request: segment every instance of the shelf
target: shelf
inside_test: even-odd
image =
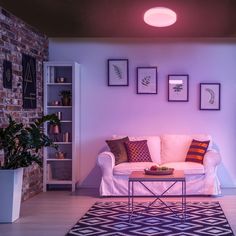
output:
[[[44,148],[43,171],[43,192],[47,191],[49,185],[64,185],[66,184],[71,185],[71,190],[75,191],[78,173],[77,168],[77,160],[78,156],[77,151],[79,147],[79,134],[75,135],[75,131],[79,133],[80,101],[80,66],[78,63],[74,62],[50,61],[52,62],[44,62],[44,114],[56,114],[60,122],[60,133],[58,136],[50,133],[50,122],[44,123],[44,129],[48,134],[52,140],[58,140],[53,143],[59,146],[60,151],[66,154],[63,159],[59,159],[56,151],[52,151],[48,148]],[[64,103],[61,98],[61,91],[71,91],[71,98],[70,103]],[[56,79],[58,78],[65,78],[64,82]],[[65,106],[62,104],[69,104],[69,106]],[[69,142],[64,142],[63,140],[67,140]]]
[[[67,158],[63,159],[52,158],[48,158],[47,161],[72,161],[72,159],[67,159],[69,158],[65,159]]]
[[[72,123],[72,120],[59,120],[61,124],[62,123]],[[49,123],[49,121],[46,121],[46,123]]]
[[[72,144],[72,142],[54,142],[54,144],[58,144],[65,145]]]
[[[65,86],[72,85],[72,83],[47,83],[47,85],[52,86]]]
[[[53,180],[47,180],[47,184],[71,184],[74,183],[70,180],[55,180],[51,179]]]
[[[57,108],[62,109],[63,109],[66,108],[64,109],[68,108],[72,108],[72,106],[54,106],[48,105],[47,108],[59,109]]]

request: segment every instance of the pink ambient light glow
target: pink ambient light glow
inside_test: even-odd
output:
[[[144,21],[149,25],[156,27],[164,27],[169,26],[175,23],[177,19],[177,17],[176,13],[172,10],[168,8],[162,7],[154,7],[156,8],[152,8],[146,11],[144,15]]]

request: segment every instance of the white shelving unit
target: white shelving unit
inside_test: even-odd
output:
[[[64,186],[71,185],[71,190],[75,191],[76,184],[78,180],[79,175],[77,166],[79,165],[80,137],[80,65],[75,62],[64,62],[52,61],[44,63],[44,114],[51,114],[60,112],[61,116],[60,133],[55,135],[51,134],[49,130],[49,123],[45,124],[44,127],[45,132],[52,138],[56,139],[55,144],[59,146],[59,151],[63,152],[66,156],[62,159],[58,159],[56,156],[56,150],[52,148],[44,148],[44,159],[43,190],[46,191],[50,185],[56,186],[59,185]],[[59,95],[61,90],[70,90],[72,95],[71,104],[67,106],[62,105],[60,96]],[[65,140],[62,136],[66,133],[69,134],[69,140]],[[59,78],[64,78],[64,82],[57,82]],[[60,104],[56,105],[55,106],[55,101]]]

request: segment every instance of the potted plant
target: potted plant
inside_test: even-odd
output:
[[[13,120],[11,116],[8,116],[9,123],[7,127],[0,128],[0,148],[3,152],[3,162],[0,167],[0,223],[7,223],[15,221],[19,217],[21,198],[22,185],[23,173],[23,167],[29,166],[34,162],[41,166],[42,165],[42,161],[39,150],[43,147],[51,147],[58,148],[49,137],[45,134],[42,126],[44,122],[59,123],[59,121],[56,115],[52,114],[53,115],[46,115],[32,123],[28,125],[24,125],[23,123],[18,123]]]
[[[72,95],[70,90],[61,90],[59,95],[61,96],[61,101],[63,106],[70,106],[71,104],[71,97]]]

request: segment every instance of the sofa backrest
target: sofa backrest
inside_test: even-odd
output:
[[[211,150],[213,145],[212,138],[210,135],[204,134],[187,135],[181,134],[182,135],[178,134],[177,135],[173,134],[163,134],[165,135],[157,136],[128,136],[130,140],[130,141],[143,140],[147,140],[147,143],[151,157],[153,162],[160,164],[168,162],[178,162],[185,161],[186,156],[191,143],[193,139],[200,140],[198,141],[203,141],[210,140],[208,150]],[[113,135],[112,138],[114,139],[118,139],[126,137],[128,135]]]
[[[159,136],[128,136],[130,141],[136,141],[143,140],[147,140],[147,143],[151,157],[152,161],[158,164],[161,164],[161,141]],[[123,138],[127,136],[123,135],[113,135],[112,138],[117,139]]]
[[[163,134],[165,135],[161,135],[161,163],[172,162],[178,162],[185,161],[186,155],[188,151],[190,145],[192,141],[192,139],[197,139],[195,140],[203,141],[210,140],[208,150],[212,149],[212,140],[211,136],[206,134],[186,135],[181,135]]]

